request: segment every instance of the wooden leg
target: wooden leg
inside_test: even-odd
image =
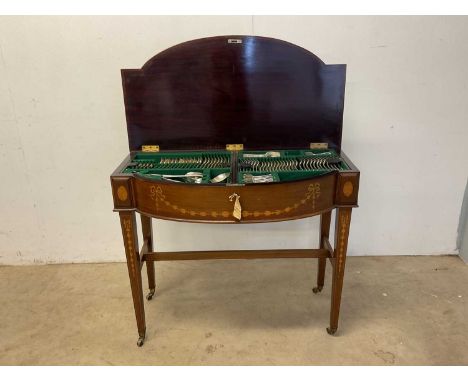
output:
[[[339,316],[342,290],[347,248],[349,230],[351,218],[351,208],[338,208],[336,213],[335,224],[335,240],[334,259],[332,285],[331,307],[330,316],[330,325],[327,329],[327,332],[332,335],[337,331]]]
[[[153,250],[152,220],[149,216],[141,215],[142,230],[143,240],[147,240],[148,244],[148,252],[152,252]],[[148,276],[149,292],[146,297],[147,300],[152,300],[155,292],[155,274],[154,261],[146,260],[147,276]]]
[[[122,211],[119,212],[123,238],[124,242],[131,288],[139,336],[137,345],[142,347],[145,337],[146,330],[145,317],[143,295],[140,260],[138,245],[138,238],[136,228],[136,221],[135,212],[131,211]]]
[[[331,218],[331,211],[321,214],[320,233],[320,249],[325,248],[324,239],[328,239],[329,235]],[[318,293],[323,289],[324,283],[326,264],[327,258],[319,258],[318,261],[317,286],[313,290],[314,293]]]

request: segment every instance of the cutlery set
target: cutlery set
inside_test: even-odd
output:
[[[172,168],[177,166],[174,165],[180,165],[178,167],[189,167],[212,168],[225,168],[230,167],[230,156],[222,155],[204,155],[196,157],[181,157],[161,158],[157,168]]]
[[[201,184],[203,180],[203,172],[198,172],[192,171],[185,174],[168,174],[146,173],[145,175],[155,176],[159,176],[164,180],[175,182],[193,183],[197,184]],[[222,173],[210,179],[209,183],[220,183],[226,181],[230,176],[230,172],[226,173]],[[177,181],[177,178],[182,179]]]
[[[161,158],[159,162],[152,160],[141,160],[130,162],[129,167],[136,170],[157,168],[157,169],[180,168],[191,168],[195,167],[200,168],[230,168],[230,155],[198,155],[200,156],[188,157],[171,157]]]
[[[225,183],[232,182],[231,173],[231,161],[236,158],[229,153],[193,154],[177,155],[178,154],[135,157],[128,165],[126,171],[152,177],[158,177],[163,180],[171,182],[178,182],[199,184],[206,183]],[[238,154],[237,165],[238,177],[234,181],[245,183],[267,183],[280,181],[283,176],[299,172],[305,177],[316,171],[330,171],[342,169],[342,159],[333,151],[314,152],[310,151],[300,151],[298,155],[288,152],[268,151],[263,153],[247,152]]]
[[[244,173],[242,176],[243,178],[243,182],[246,183],[267,183],[274,182],[274,178],[272,174],[260,175],[253,175],[248,173]]]
[[[321,157],[309,156],[308,157],[294,158],[288,159],[290,158],[279,159],[275,158],[261,159],[241,159],[240,164],[240,170],[263,171],[284,171],[307,170],[339,170],[341,167],[341,159],[338,157],[329,157],[325,158]]]

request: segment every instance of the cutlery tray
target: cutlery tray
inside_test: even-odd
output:
[[[230,173],[229,178],[218,184],[234,183],[238,184],[253,183],[243,177],[250,175],[254,177],[265,175],[271,175],[271,180],[265,183],[292,181],[316,177],[337,170],[345,170],[349,168],[336,151],[329,149],[311,149],[308,150],[243,151],[231,152],[222,150],[214,151],[182,151],[160,152],[137,152],[122,172],[137,174],[146,178],[171,182],[176,181],[190,183],[190,179],[180,177],[169,180],[161,175],[182,175],[192,172],[199,172],[203,174],[200,184],[211,184],[211,180],[218,175],[225,173]],[[269,156],[272,152],[275,156]]]

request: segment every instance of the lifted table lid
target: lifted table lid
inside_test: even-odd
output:
[[[252,36],[220,36],[189,41],[170,48],[154,56],[140,69],[122,69],[122,76],[130,151],[140,150],[143,145],[159,145],[160,150],[224,149],[227,144],[243,144],[245,149],[291,149],[308,147],[310,143],[326,143],[340,152],[341,144],[346,65],[326,65],[316,56],[303,48],[281,40]]]

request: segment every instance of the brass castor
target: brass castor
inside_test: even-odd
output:
[[[329,327],[326,329],[328,334],[330,335],[334,335],[336,333],[337,329],[338,328],[331,328]]]
[[[153,297],[155,292],[155,289],[150,289],[149,293],[147,294],[146,298],[149,302],[150,299],[151,301]]]
[[[146,336],[140,336],[137,342],[137,346],[140,347],[142,347],[144,343],[145,337]]]
[[[314,294],[316,294],[322,291],[323,287],[324,286],[317,286],[316,288],[315,286],[312,290]]]

